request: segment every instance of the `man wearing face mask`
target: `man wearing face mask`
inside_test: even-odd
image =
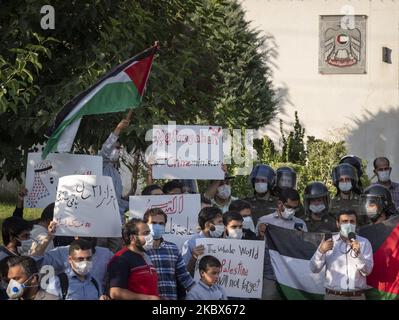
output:
[[[254,189],[254,195],[250,197],[245,198],[244,200],[250,202],[252,209],[252,218],[255,225],[260,217],[266,214],[270,214],[276,211],[278,199],[272,195],[272,191],[274,187],[275,183],[276,173],[270,166],[262,164],[257,164],[253,169],[249,177],[250,182]]]
[[[223,214],[223,223],[225,227],[225,232],[224,230],[223,238],[230,239],[257,240],[256,234],[247,229],[244,229],[243,226],[244,219],[238,212],[234,211],[228,211]]]
[[[284,166],[279,168],[276,171],[276,180],[275,187],[273,190],[274,196],[278,197],[281,191],[285,189],[295,189],[296,191],[296,174],[295,170],[289,167]],[[305,214],[304,209],[302,204],[300,204],[300,206],[296,212],[295,215],[297,217],[303,219],[305,218]]]
[[[2,224],[2,235],[3,245],[0,245],[0,262],[7,257],[12,256],[18,256],[31,246],[30,234],[32,227],[30,223],[22,218],[18,217],[9,217],[4,220]]]
[[[181,252],[188,271],[194,277],[195,266],[198,257],[204,254],[204,245],[196,246],[196,239],[201,238],[221,238],[225,229],[223,224],[222,213],[221,209],[214,207],[205,207],[200,210],[198,217],[198,224],[201,229],[199,233],[195,234],[188,240],[184,243]]]
[[[55,293],[63,300],[106,300],[107,298],[102,292],[99,281],[93,277],[91,273],[93,266],[93,260],[92,245],[87,241],[83,239],[79,239],[72,242],[69,247],[69,253],[68,260],[69,266],[65,271],[65,273],[59,273],[53,283],[51,281],[46,289],[47,292],[55,294]]]
[[[360,203],[361,213],[367,223],[375,224],[384,222],[392,216],[398,214],[397,210],[396,210],[392,201],[391,194],[389,190],[383,186],[378,184],[374,184],[365,189],[361,197]]]
[[[13,257],[8,260],[8,276],[9,282],[6,290],[10,300],[59,300],[58,296],[48,293],[40,288],[40,282],[39,271],[35,261],[32,258],[24,256],[17,257]]]
[[[123,237],[126,247],[116,253],[110,262],[107,270],[109,282],[109,296],[115,300],[160,300],[158,288],[158,279],[157,272],[150,258],[145,252],[153,248],[153,238],[149,226],[140,219],[133,218],[124,226]]]
[[[366,223],[360,215],[360,190],[358,186],[358,180],[356,168],[351,165],[347,163],[343,163],[338,165],[333,169],[332,174],[332,179],[333,183],[337,190],[337,194],[335,196],[331,201],[330,209],[329,212],[332,216],[336,216],[341,209],[352,209],[357,213],[358,217],[358,225],[361,226]]]
[[[329,192],[327,188],[323,183],[319,182],[313,182],[306,187],[304,193],[304,207],[306,216],[305,221],[309,232],[337,232],[336,222],[336,218],[329,213],[329,205],[330,199]]]
[[[295,212],[299,207],[300,201],[300,197],[297,191],[293,189],[285,189],[280,193],[277,205],[277,210],[273,213],[259,218],[256,229],[258,232],[259,239],[264,240],[267,227],[267,224],[275,225],[283,228],[307,232],[307,227],[305,223],[302,219],[295,217]],[[265,244],[264,268],[263,277],[262,300],[281,300],[281,296],[277,288],[276,279],[274,271],[271,262],[267,242]]]
[[[97,238],[91,237],[81,237],[75,236],[74,240],[82,239],[87,241],[90,243],[91,249],[93,255],[92,260],[93,267],[90,273],[99,283],[101,287],[103,294],[105,291],[105,275],[107,270],[107,266],[109,262],[113,256],[113,253],[107,248],[97,246]],[[49,265],[53,267],[55,274],[63,273],[69,266],[69,255],[70,245],[57,247],[45,253],[42,265]]]
[[[230,176],[226,174],[224,180],[214,180],[210,185],[205,193],[206,197],[211,200],[212,206],[216,207],[222,210],[222,213],[228,211],[228,208],[232,201],[237,200],[237,198],[231,195],[231,187],[230,182],[234,177]]]
[[[165,226],[167,222],[167,215],[160,209],[154,208],[146,211],[143,218],[143,221],[148,224],[153,238],[153,248],[146,251],[157,271],[158,279],[158,284],[159,294],[163,299],[174,300],[178,299],[177,285],[180,284],[187,292],[195,283],[193,279],[187,270],[181,254],[177,246],[173,243],[164,240],[162,236],[165,232]]]
[[[365,238],[355,235],[357,215],[355,211],[351,210],[343,210],[339,212],[337,219],[337,227],[341,231],[337,234],[334,234],[331,239],[323,240],[310,261],[310,268],[313,273],[318,273],[325,267],[326,276],[324,285],[326,290],[325,300],[365,300],[364,290],[367,289],[366,277],[371,273],[373,266],[373,254],[370,242]]]
[[[374,173],[378,178],[377,184],[383,185],[385,187],[390,191],[395,208],[398,209],[399,207],[399,183],[391,181],[390,176],[392,169],[390,165],[390,161],[385,157],[378,157],[373,161],[374,169]]]
[[[252,217],[252,211],[251,204],[248,202],[244,200],[239,199],[232,202],[229,207],[229,211],[235,211],[239,213],[243,218],[243,231],[247,230],[251,231],[256,237],[255,231],[256,232],[254,223]]]
[[[300,203],[300,197],[297,191],[293,189],[286,189],[281,192],[279,196],[279,200],[277,204],[277,209],[274,213],[266,215],[258,219],[258,223],[256,229],[261,237],[261,239],[264,239],[264,227],[259,227],[263,224],[264,225],[270,224],[275,225],[288,229],[303,231],[308,232],[307,227],[305,222],[301,219],[296,217],[295,214],[299,207]]]

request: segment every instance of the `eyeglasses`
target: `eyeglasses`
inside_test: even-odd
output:
[[[88,256],[90,257],[82,257],[72,258],[73,261],[78,262],[88,261],[92,261],[92,256]]]

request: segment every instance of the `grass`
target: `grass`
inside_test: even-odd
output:
[[[11,202],[6,200],[0,200],[0,225],[2,225],[3,220],[11,216],[15,208],[15,202]],[[35,209],[25,208],[24,211],[24,219],[28,220],[33,220],[39,218],[43,209]],[[0,244],[2,244],[1,229],[0,230]]]

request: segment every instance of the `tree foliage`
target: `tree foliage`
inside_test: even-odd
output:
[[[276,105],[267,67],[267,51],[264,41],[258,32],[250,29],[240,5],[234,0],[170,0],[166,1],[96,0],[50,1],[55,10],[55,30],[41,30],[40,25],[42,1],[36,0],[25,1],[15,0],[3,3],[0,13],[1,29],[0,38],[2,45],[0,49],[0,177],[6,175],[7,179],[20,178],[25,169],[27,154],[35,144],[45,144],[44,132],[62,106],[114,66],[150,46],[155,40],[159,40],[161,49],[154,63],[142,105],[134,113],[133,120],[121,139],[129,152],[146,149],[145,134],[154,124],[166,124],[169,119],[181,124],[205,124],[220,125],[225,128],[247,128],[256,129],[268,123],[275,115]],[[124,115],[119,113],[84,117],[75,141],[75,151],[88,153],[91,146],[96,151],[113,128]]]

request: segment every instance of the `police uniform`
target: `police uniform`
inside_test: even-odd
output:
[[[355,211],[357,215],[358,219],[357,220],[357,224],[358,226],[362,226],[366,224],[366,217],[362,215],[361,216],[360,207],[360,196],[355,193],[352,193],[350,199],[344,199],[339,195],[335,196],[331,201],[330,208],[330,214],[334,217],[336,217],[339,212],[343,209],[350,209]]]
[[[333,232],[337,232],[339,231],[336,225],[336,218],[329,213],[323,215],[321,220],[319,221],[314,220],[309,216],[306,217],[305,220],[308,230],[308,232],[320,232],[324,233]]]
[[[244,200],[250,203],[251,205],[252,218],[255,226],[257,225],[257,222],[259,218],[265,215],[267,215],[275,212],[277,208],[277,203],[278,199],[274,196],[270,195],[268,199],[263,199],[255,196],[246,198]]]

